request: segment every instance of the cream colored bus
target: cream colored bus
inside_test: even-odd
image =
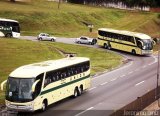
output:
[[[46,61],[23,66],[18,68],[12,72],[9,76],[7,81],[2,82],[1,86],[1,90],[3,90],[4,85],[6,82],[6,98],[5,102],[8,109],[12,110],[23,111],[30,111],[32,112],[40,109],[45,110],[47,106],[58,101],[73,95],[75,97],[80,96],[83,92],[85,90],[89,88],[90,88],[91,81],[90,76],[90,62],[89,58],[81,57],[70,57],[66,58],[62,58],[64,59]]]
[[[123,31],[117,30],[106,28],[102,28],[98,29],[98,39],[97,44],[100,46],[102,46],[107,49],[115,49],[124,51],[129,52],[133,53],[131,54],[147,55],[152,54],[153,45],[153,41],[152,41],[151,37],[145,34],[133,32],[127,31]]]

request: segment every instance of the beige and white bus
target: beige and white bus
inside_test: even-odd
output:
[[[8,109],[12,110],[23,111],[33,111],[38,110],[40,109],[45,110],[47,106],[58,101],[73,95],[75,97],[80,96],[84,90],[90,88],[91,81],[90,76],[90,62],[89,58],[81,57],[69,57],[67,58],[62,58],[64,59],[46,61],[23,66],[18,68],[11,73],[6,81],[2,82],[1,86],[1,90],[3,90],[4,85],[6,82],[6,98],[5,102]]]
[[[152,54],[153,45],[153,41],[152,41],[151,37],[145,34],[134,32],[127,31],[117,30],[106,28],[101,28],[99,29],[98,30],[98,39],[97,44],[100,46],[102,46],[107,49],[111,49],[111,48],[124,51],[129,52],[133,54],[146,55]]]

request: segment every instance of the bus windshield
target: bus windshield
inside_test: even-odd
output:
[[[33,100],[33,95],[31,89],[33,84],[35,80],[34,78],[30,78],[26,79],[9,77],[6,88],[6,99],[13,102],[28,102]]]
[[[143,46],[142,49],[145,50],[152,50],[153,48],[153,44],[151,40],[149,39],[143,39],[142,42],[143,42]]]

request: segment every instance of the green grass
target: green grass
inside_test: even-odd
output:
[[[121,63],[122,59],[123,58],[113,53],[107,52],[106,50],[102,50],[94,48],[90,48],[77,45],[69,45],[60,43],[42,42],[34,42],[25,40],[11,39],[2,38],[0,41],[0,83],[8,77],[9,73],[20,66],[27,64],[43,61],[48,60],[54,59],[58,59],[63,57],[57,49],[64,51],[64,52],[75,53],[78,55],[76,56],[89,57],[91,60],[91,73],[92,75],[98,72],[103,72],[101,71],[109,70],[112,68],[116,67]],[[4,92],[1,92],[0,90],[0,103],[3,103],[4,101]]]
[[[146,33],[152,36],[159,36],[160,34],[159,29],[160,31],[160,18],[158,18],[159,14],[147,12],[129,11],[114,9],[95,7],[88,6],[82,5],[77,5],[73,4],[63,3],[60,5],[60,9],[57,8],[57,3],[55,2],[49,2],[42,0],[35,0],[31,2],[23,3],[24,2],[11,3],[4,0],[5,1],[0,1],[0,17],[14,19],[19,21],[21,25],[22,35],[36,35],[41,32],[47,32],[51,34],[53,34],[57,36],[76,37],[82,35],[94,36],[94,37],[98,36],[96,34],[98,28],[105,27],[113,28],[118,29],[123,29],[132,31],[136,31]],[[82,23],[86,22],[94,24],[94,32],[89,34],[89,30],[87,26]]]

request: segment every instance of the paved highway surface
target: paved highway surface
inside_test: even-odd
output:
[[[157,61],[157,56],[151,55],[153,56],[136,56],[126,53],[119,53],[121,54],[128,59],[130,59],[130,62],[120,68],[114,70],[100,75],[98,76],[94,76],[92,79],[92,87],[87,91],[79,97],[75,99],[71,98],[68,98],[59,102],[49,106],[48,110],[44,112],[38,112],[34,113],[34,115],[43,116],[107,116],[114,112],[114,110],[117,110],[128,104],[149,91],[156,87],[156,83]],[[74,38],[69,39],[63,38],[57,38],[57,42],[61,42],[70,44],[74,44]],[[25,35],[24,39],[30,39],[36,41],[36,37],[26,37]],[[11,115],[15,115],[17,114],[13,114]]]

